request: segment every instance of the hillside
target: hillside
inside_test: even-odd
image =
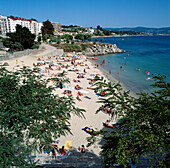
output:
[[[153,28],[141,27],[137,27],[133,28],[104,28],[104,29],[112,31],[131,31],[140,32],[147,33],[156,34],[154,35],[159,34],[166,34],[170,35],[170,27],[157,28]]]
[[[52,44],[52,46],[56,47],[58,49],[63,49],[65,53],[66,52],[81,52],[81,53],[89,56],[92,55],[90,56],[98,55],[102,55],[116,53],[120,53],[125,52],[125,51],[118,48],[117,48],[116,44],[112,45],[113,44],[103,43],[96,43],[96,44],[92,42],[77,42],[79,43],[71,44],[66,44],[68,43],[62,44]]]

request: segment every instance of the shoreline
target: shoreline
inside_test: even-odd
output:
[[[118,83],[119,82],[121,84],[123,91],[127,91],[130,90],[130,95],[134,97],[139,97],[135,94],[137,93],[126,86],[126,84],[120,81],[114,77],[112,76],[114,75],[110,75],[109,72],[99,65],[98,69],[99,69],[101,73],[104,77],[105,78],[111,82],[114,83]],[[96,66],[94,65],[98,63],[94,61],[96,60],[94,60],[88,59],[88,61],[90,61],[93,66]]]
[[[74,66],[70,62],[64,61],[70,57],[60,57],[57,62],[56,56],[49,55],[51,51],[52,53],[55,49],[54,47],[44,44],[45,49],[43,51],[39,50],[40,51],[32,54],[17,58],[17,63],[15,59],[8,60],[4,61],[1,61],[1,63],[8,62],[9,66],[6,68],[11,71],[22,68],[24,66],[28,66],[32,68],[33,67],[33,63],[37,64],[39,56],[42,56],[41,59],[47,60],[49,56],[54,63],[53,71],[52,69],[47,73],[41,73],[44,75],[43,78],[49,78],[52,76],[65,70],[68,72],[67,76],[70,80],[70,84],[65,84],[65,88],[60,89],[56,87],[54,94],[58,94],[62,98],[64,90],[70,88],[69,85],[73,86],[71,90],[74,100],[75,104],[77,107],[87,110],[84,114],[85,118],[80,118],[71,114],[71,119],[69,120],[70,124],[70,128],[72,133],[65,136],[61,136],[61,137],[55,140],[60,140],[59,146],[64,146],[66,141],[70,141],[73,148],[78,149],[79,146],[83,144],[86,146],[88,144],[87,139],[90,136],[81,129],[87,126],[90,127],[97,131],[104,128],[103,124],[107,119],[111,119],[109,115],[103,112],[96,114],[96,112],[102,104],[97,102],[99,98],[93,91],[87,87],[91,87],[88,78],[93,78],[92,74],[100,74],[107,80],[117,83],[119,81],[112,76],[110,76],[108,72],[101,67],[95,69],[95,63],[97,62],[88,59],[84,56],[80,56],[81,59],[77,61],[82,62],[87,65],[81,66],[82,65]],[[84,90],[84,96],[80,97],[81,101],[76,100],[78,90],[74,89],[76,84],[78,84],[83,88],[82,93]],[[98,156],[101,150],[98,142],[97,147],[91,146],[85,148]],[[65,67],[67,63],[69,67],[68,69],[64,68],[60,70],[55,69],[58,67],[60,62]],[[84,78],[77,78],[78,74],[76,73],[83,73],[85,68],[87,73],[86,73]],[[41,153],[36,153],[36,156],[46,156],[45,154]],[[78,79],[82,82],[78,83],[75,83],[73,79]],[[118,121],[116,119],[112,119],[112,124],[114,124]],[[45,69],[45,65],[42,65],[42,70]],[[79,72],[75,71],[75,68],[79,69]],[[121,84],[124,91],[126,88]],[[71,69],[74,71],[67,71]],[[91,99],[85,98],[87,96]]]

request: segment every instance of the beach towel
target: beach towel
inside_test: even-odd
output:
[[[86,128],[82,128],[82,130],[91,135],[92,134],[95,132],[94,130],[88,127],[84,127]]]
[[[89,92],[85,90],[81,90],[80,93],[86,94],[90,93]]]
[[[84,96],[84,98],[91,99],[90,97],[86,96]]]

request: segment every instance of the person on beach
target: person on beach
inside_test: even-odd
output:
[[[118,75],[119,77],[119,72],[117,73]]]
[[[113,128],[114,126],[110,124],[109,125],[109,120],[106,120],[105,125],[105,126]]]
[[[111,70],[109,70],[109,74],[111,75]]]
[[[64,156],[65,155],[67,151],[64,147],[63,145],[62,148],[59,149],[59,150],[61,154],[61,156]]]
[[[81,153],[85,153],[85,148],[83,144],[81,148],[79,148],[79,149]]]

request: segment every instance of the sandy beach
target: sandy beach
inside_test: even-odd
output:
[[[97,74],[103,76],[110,75],[96,67],[92,61],[86,60],[86,56],[77,56],[77,61],[76,59],[77,66],[71,64],[71,61],[68,62],[64,61],[72,58],[71,53],[69,57],[62,57],[58,56],[56,60],[56,55],[49,54],[56,50],[54,47],[44,44],[43,43],[43,47],[39,50],[29,55],[1,62],[1,63],[8,62],[9,65],[7,69],[14,71],[23,67],[24,66],[28,66],[32,68],[34,64],[49,60],[53,63],[52,68],[53,70],[46,69],[49,65],[42,65],[40,66],[42,70],[40,74],[43,78],[54,77],[58,73],[64,70],[68,72],[67,76],[70,80],[70,84],[65,84],[64,83],[65,87],[61,89],[60,88],[56,88],[55,94],[58,94],[60,96],[64,96],[64,90],[71,90],[73,96],[77,107],[87,110],[84,114],[85,118],[80,118],[76,116],[72,115],[70,122],[72,135],[70,134],[61,137],[55,140],[59,140],[59,147],[65,145],[65,142],[68,141],[70,142],[72,147],[78,149],[82,145],[86,146],[88,142],[86,138],[91,136],[81,129],[87,126],[93,128],[94,130],[98,130],[103,128],[103,122],[109,119],[109,115],[102,112],[95,114],[97,110],[102,104],[96,103],[99,97],[95,94],[93,90],[86,88],[90,86],[88,78],[93,78]],[[97,155],[99,155],[100,149],[99,143],[97,147],[91,146],[85,148]],[[81,92],[82,90],[83,96],[78,97],[82,100],[78,102],[77,97],[78,90],[74,88],[77,84],[83,88],[79,91]],[[84,73],[84,68],[86,72],[83,78],[77,78],[78,74]],[[112,77],[111,81],[117,82],[117,80]],[[80,80],[80,83],[75,83],[74,80]],[[37,155],[46,155],[41,153]],[[117,121],[112,121],[113,124]],[[79,71],[75,71],[76,68]],[[66,66],[68,67],[66,70]]]

